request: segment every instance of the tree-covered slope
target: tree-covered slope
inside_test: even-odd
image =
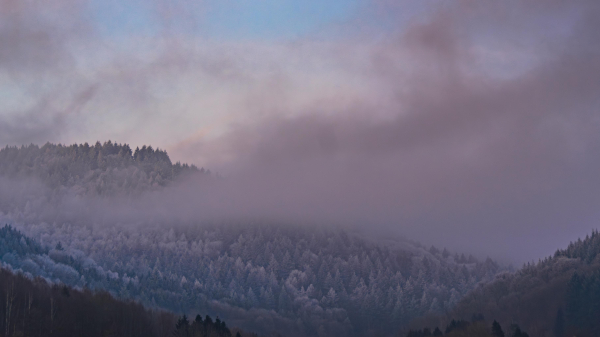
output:
[[[141,305],[130,301],[125,302],[116,300],[109,294],[105,292],[92,292],[88,290],[81,291],[62,285],[48,283],[42,279],[31,279],[23,275],[16,275],[0,267],[0,300],[2,304],[0,308],[0,336],[62,336],[66,337],[85,336],[119,336],[142,337],[164,337],[171,336],[176,326],[176,319],[173,314],[162,311],[153,311],[144,309]]]
[[[583,240],[571,243],[566,249],[558,251],[552,256],[533,264],[526,264],[519,272],[499,274],[491,283],[481,285],[463,298],[447,317],[460,317],[466,319],[476,312],[481,312],[487,317],[494,318],[505,324],[517,322],[532,336],[553,336],[557,337],[574,336],[600,336],[600,234],[595,231]],[[418,321],[415,325],[442,326],[447,318],[429,317]]]
[[[407,337],[439,337],[443,336],[448,337],[530,337],[528,333],[522,330],[518,324],[511,324],[510,326],[502,328],[502,325],[495,320],[492,322],[487,322],[482,314],[473,314],[471,321],[461,320],[451,320],[449,324],[443,330],[436,326],[435,328],[426,328],[415,330],[410,330],[404,335]]]
[[[147,146],[133,150],[126,144],[118,144],[108,141],[103,144],[99,142],[91,146],[87,143],[66,146],[47,143],[41,147],[34,145],[15,147],[6,147],[0,150],[0,177],[5,177],[13,179],[29,179],[34,178],[40,180],[51,189],[68,189],[76,194],[97,195],[131,194],[162,186],[184,174],[192,172],[201,172],[194,165],[190,165],[177,163],[173,164],[165,151]]]
[[[196,179],[190,184],[192,173],[202,174],[192,166],[172,164],[165,152],[147,147],[133,151],[126,145],[106,143],[93,146],[81,145],[63,146],[50,144],[0,150],[0,188],[0,220],[13,225],[0,231],[0,240],[7,242],[0,257],[8,268],[73,286],[107,290],[116,296],[135,299],[150,307],[168,309],[181,314],[207,313],[220,316],[235,325],[266,333],[283,332],[289,336],[342,335],[392,335],[415,318],[425,314],[446,312],[479,283],[491,280],[500,268],[490,259],[482,261],[404,240],[369,240],[345,230],[312,226],[261,222],[223,223],[200,221],[185,207],[180,215],[176,204],[196,194],[180,192],[210,185],[215,192],[224,180],[218,179]],[[211,195],[207,194],[197,203],[210,201]]]
[[[89,289],[78,289],[59,283],[51,283],[41,278],[21,273],[16,274],[4,268],[0,268],[0,304],[0,335],[8,337],[31,336],[77,337],[81,336],[92,337],[116,336],[125,337],[257,337],[256,334],[245,332],[237,328],[229,329],[226,323],[217,317],[214,321],[209,315],[203,317],[198,315],[191,323],[185,315],[177,319],[174,314],[163,310],[150,310],[131,300],[118,300],[106,291],[93,291]]]
[[[288,335],[349,334],[361,335],[366,333],[391,334],[414,318],[429,313],[440,313],[450,310],[460,298],[482,281],[491,280],[499,268],[491,259],[483,262],[405,241],[383,243],[367,240],[340,230],[319,230],[315,228],[266,226],[227,226],[181,227],[177,229],[145,228],[144,233],[132,228],[88,228],[71,225],[28,224],[17,226],[44,246],[53,248],[34,252],[13,250],[2,255],[3,262],[15,269],[74,285],[108,290],[119,297],[136,299],[147,305],[168,309],[180,313],[206,312],[226,318],[236,325],[264,332],[287,331]],[[6,228],[6,241],[11,241],[10,247],[19,246],[23,237]]]

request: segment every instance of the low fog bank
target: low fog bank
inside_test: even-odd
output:
[[[584,216],[595,211],[592,202],[566,206],[561,203],[572,195],[541,197],[534,202],[519,198],[512,200],[509,189],[504,200],[494,201],[484,194],[486,186],[480,186],[481,197],[474,195],[468,199],[453,188],[439,195],[435,200],[427,201],[422,186],[413,185],[411,195],[407,186],[399,186],[405,180],[391,179],[394,175],[390,173],[373,176],[364,171],[347,169],[344,173],[321,166],[318,173],[313,169],[298,170],[290,166],[283,172],[272,169],[250,175],[246,172],[228,177],[208,176],[200,174],[183,177],[170,183],[165,187],[134,194],[99,195],[77,194],[81,187],[53,189],[36,179],[0,179],[0,199],[4,222],[30,223],[69,224],[77,226],[126,228],[140,231],[175,228],[198,228],[204,226],[274,224],[292,226],[342,228],[379,240],[407,238],[455,251],[493,257],[502,261],[517,263],[551,254],[557,248],[588,233]],[[573,219],[580,219],[578,227],[563,227],[564,223],[572,224]],[[459,183],[472,182],[471,177],[459,177]],[[529,225],[529,221],[539,223],[543,219],[543,227]],[[548,205],[553,205],[555,209],[549,210]],[[593,198],[595,191],[588,191]]]

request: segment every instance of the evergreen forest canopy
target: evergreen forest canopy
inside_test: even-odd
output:
[[[491,282],[481,284],[468,294],[444,317],[431,315],[417,319],[412,323],[415,328],[421,326],[431,327],[448,325],[448,317],[456,317],[467,321],[475,311],[485,316],[496,319],[506,325],[516,322],[531,336],[564,337],[568,336],[589,337],[600,336],[600,233],[594,230],[591,235],[572,243],[565,249],[557,250],[554,256],[545,258],[534,264],[529,263],[515,273],[501,273]],[[480,336],[474,335],[464,334],[464,336]]]
[[[214,321],[208,315],[203,319],[199,314],[191,324],[185,315],[177,319],[173,314],[163,310],[150,310],[131,300],[119,301],[105,291],[95,291],[76,289],[65,285],[48,283],[42,278],[32,278],[21,273],[15,274],[0,267],[0,300],[3,304],[0,308],[0,335],[8,337],[17,336],[77,336],[96,337],[111,336],[134,337],[256,337],[255,334],[248,333],[236,328],[229,329],[226,323],[218,318]]]
[[[177,163],[173,164],[165,151],[145,145],[132,151],[129,145],[113,143],[109,140],[103,144],[97,142],[92,147],[88,143],[66,146],[47,143],[41,147],[32,144],[27,146],[15,147],[7,146],[0,150],[0,176],[12,179],[39,179],[51,189],[67,189],[78,195],[100,195],[135,194],[151,189],[162,187],[182,176],[192,173],[210,173],[193,165]]]
[[[409,330],[405,337],[434,337],[438,336],[453,337],[530,337],[528,333],[523,331],[518,324],[511,324],[506,332],[500,323],[495,320],[492,323],[486,322],[485,317],[481,314],[473,314],[471,321],[463,320],[452,320],[443,331],[438,326],[433,329],[429,328],[425,328],[417,330]]]
[[[3,268],[21,275],[19,280],[43,280],[50,285],[64,285],[99,293],[105,292],[122,300],[135,300],[151,310],[168,310],[177,315],[189,315],[174,322],[179,336],[193,336],[207,321],[187,319],[200,313],[221,317],[232,325],[267,335],[279,333],[286,336],[392,336],[410,334],[417,336],[439,333],[449,336],[493,336],[492,322],[474,318],[473,313],[479,313],[515,334],[514,324],[519,324],[521,333],[531,336],[599,336],[598,323],[600,296],[600,235],[596,232],[537,264],[525,266],[515,273],[506,271],[491,259],[482,260],[402,239],[375,240],[341,229],[259,222],[225,223],[208,223],[192,218],[184,221],[171,211],[161,218],[143,215],[144,210],[130,210],[134,217],[106,217],[102,213],[114,213],[113,203],[98,203],[98,198],[121,201],[120,197],[136,198],[162,190],[176,182],[184,184],[192,177],[210,177],[207,171],[188,165],[172,164],[166,152],[148,146],[133,151],[126,145],[99,142],[94,145],[56,145],[9,147],[0,150],[0,183],[6,187],[0,190],[0,221],[7,225],[0,229],[0,257]],[[96,205],[101,211],[94,213],[79,209],[81,205]],[[70,208],[64,200],[91,200]],[[61,217],[61,213],[72,213],[75,208],[80,212],[78,217]],[[28,178],[38,181],[42,186],[27,187]]]
[[[63,146],[50,144],[0,150],[0,174],[10,179],[34,177],[41,180],[50,192],[43,198],[37,197],[38,189],[33,189],[16,203],[12,194],[5,195],[0,220],[12,225],[0,231],[4,243],[0,258],[7,267],[33,277],[40,276],[51,282],[106,291],[122,299],[134,299],[151,308],[161,308],[192,317],[197,313],[218,315],[234,325],[265,333],[284,332],[288,336],[394,334],[416,317],[429,313],[442,313],[450,309],[477,284],[492,279],[501,268],[492,260],[479,261],[473,257],[451,253],[444,249],[428,248],[406,240],[375,241],[366,239],[344,230],[254,222],[208,224],[191,220],[183,223],[173,214],[160,220],[140,214],[140,219],[105,217],[103,213],[114,213],[111,207],[84,217],[61,218],[57,213],[82,212],[80,207],[44,207],[64,191],[86,198],[141,195],[165,188],[172,182],[207,172],[187,165],[172,164],[165,152],[147,147],[132,152],[128,146],[107,142],[90,147],[83,145]],[[93,205],[104,205],[91,198]]]
[[[60,284],[50,284],[39,278],[33,279],[22,274],[14,274],[4,269],[0,269],[0,299],[3,304],[0,308],[0,336],[99,336],[164,337],[169,336],[176,326],[176,319],[171,313],[144,309],[141,305],[130,301],[124,302],[118,301],[106,292],[92,292],[88,290],[80,291]]]
[[[17,225],[35,240],[8,226],[0,231],[2,261],[13,270],[74,286],[106,290],[123,299],[133,298],[150,307],[167,309],[180,314],[208,313],[221,316],[237,326],[265,333],[285,331],[287,336],[326,335],[363,335],[369,333],[392,335],[416,317],[429,313],[444,313],[479,282],[492,279],[499,269],[493,261],[480,262],[472,257],[461,256],[407,242],[373,242],[342,231],[335,231],[267,226],[221,226],[147,231],[143,233],[115,227],[103,230],[66,225]]]

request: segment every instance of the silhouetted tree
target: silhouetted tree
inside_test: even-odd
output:
[[[562,308],[559,308],[556,315],[553,332],[555,337],[564,337],[565,332],[565,328],[564,315]]]
[[[529,337],[529,335],[521,330],[519,326],[515,324],[511,325],[511,330],[512,332],[511,337]]]
[[[179,318],[175,326],[175,330],[173,333],[174,336],[182,337],[186,337],[189,336],[189,320],[188,320],[186,315],[185,314],[180,318]]]
[[[471,324],[467,321],[461,320],[452,320],[448,326],[446,327],[445,332],[447,334],[453,331],[458,330],[462,330],[468,327]]]
[[[500,325],[495,319],[492,324],[492,336],[497,337],[505,337],[505,335]]]

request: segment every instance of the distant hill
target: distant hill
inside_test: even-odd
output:
[[[66,146],[49,144],[39,147],[34,145],[0,149],[0,219],[13,225],[0,229],[0,258],[7,268],[73,286],[107,291],[121,299],[134,299],[151,308],[164,308],[180,314],[216,314],[237,326],[267,334],[280,333],[286,336],[336,336],[393,335],[412,320],[423,315],[444,313],[452,310],[462,297],[482,282],[490,281],[502,269],[492,259],[480,260],[402,239],[381,241],[371,240],[344,230],[302,225],[251,223],[197,223],[166,209],[157,220],[147,207],[117,209],[121,202],[137,195],[156,196],[155,205],[162,208],[162,194],[154,193],[174,183],[185,185],[187,177],[194,175],[210,176],[208,172],[188,165],[172,164],[166,152],[146,147],[132,151],[128,145],[98,142],[93,147],[87,144]],[[180,189],[174,188],[165,194],[171,197],[176,196]],[[114,218],[104,215],[118,213]]]
[[[92,292],[88,290],[81,291],[59,284],[50,284],[41,279],[31,279],[22,275],[16,275],[0,267],[0,300],[2,304],[0,308],[0,336],[92,336],[166,337],[171,336],[176,327],[176,317],[169,312],[145,310],[141,305],[130,301],[126,302],[116,300],[106,292]]]
[[[589,337],[600,336],[600,234],[594,230],[590,236],[572,243],[565,250],[559,250],[552,256],[533,264],[527,264],[517,272],[500,274],[491,282],[479,286],[463,298],[453,310],[443,317],[427,317],[413,322],[414,326],[444,326],[451,317],[467,319],[475,313],[482,313],[485,317],[497,320],[505,325],[517,322],[531,336],[548,336],[563,337],[568,336]]]
[[[229,329],[226,323],[218,318],[214,320],[208,315],[204,317],[198,315],[192,322],[184,315],[178,318],[172,313],[162,310],[150,310],[131,300],[118,300],[105,291],[92,291],[88,289],[78,289],[59,283],[48,282],[42,278],[20,273],[15,274],[5,268],[0,268],[0,300],[3,304],[0,308],[0,335],[14,337],[20,336],[101,337],[106,336],[137,337],[257,337],[257,335],[236,328]]]
[[[414,318],[430,313],[442,313],[452,309],[460,299],[479,283],[491,280],[499,270],[498,265],[489,259],[481,262],[472,257],[461,256],[407,241],[373,242],[340,230],[326,230],[306,227],[254,225],[238,226],[230,225],[190,228],[147,228],[142,232],[134,228],[91,228],[69,225],[28,224],[18,226],[33,239],[8,226],[0,230],[2,261],[15,270],[76,286],[104,289],[123,299],[133,298],[151,307],[167,309],[182,314],[207,313],[220,316],[237,326],[264,333],[279,332],[289,336],[336,335],[391,335]]]
[[[165,151],[147,146],[133,150],[126,144],[118,144],[108,141],[103,144],[99,142],[91,146],[87,143],[66,146],[47,143],[43,146],[32,145],[17,147],[6,147],[0,150],[0,176],[16,179],[38,179],[52,189],[67,189],[71,192],[78,195],[100,195],[133,194],[154,188],[162,187],[181,176],[192,173],[209,173],[192,165],[177,163],[173,164]]]

